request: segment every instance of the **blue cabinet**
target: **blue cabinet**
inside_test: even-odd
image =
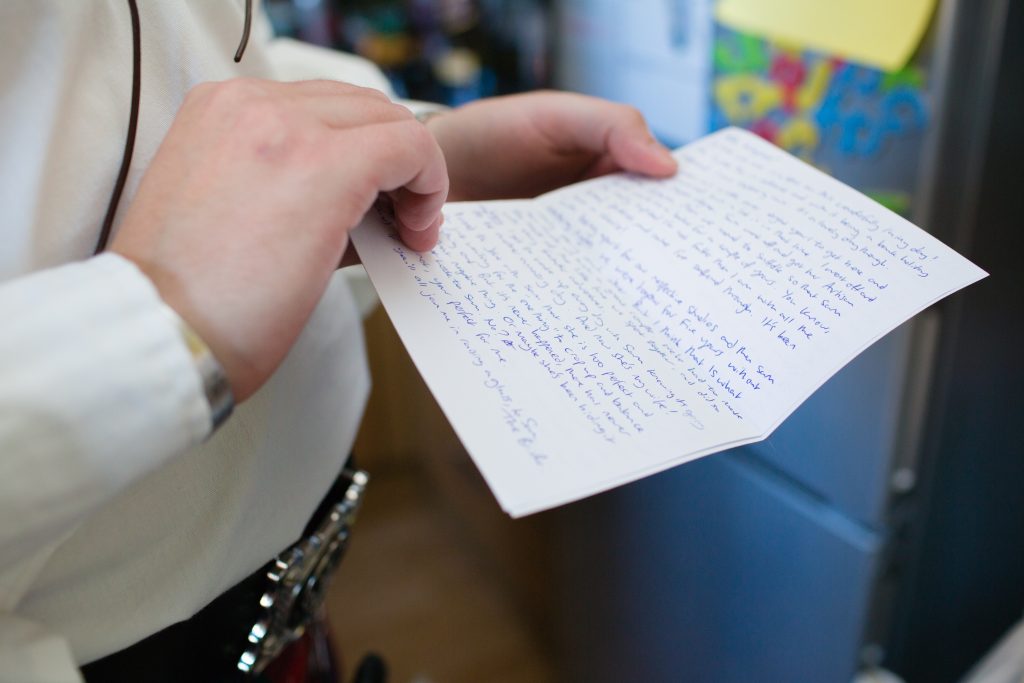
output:
[[[854,520],[878,528],[884,525],[900,422],[905,416],[903,409],[911,329],[909,324],[898,328],[866,350],[825,384],[790,416],[768,439],[744,449],[784,472],[796,485],[805,487]]]
[[[791,482],[747,452],[717,454],[565,509],[557,520],[562,529],[559,585],[562,604],[564,646],[570,657],[570,679],[598,683],[615,681],[739,683],[753,680],[815,683],[850,680],[856,668],[859,644],[884,541],[878,533],[852,520],[817,498],[791,486]]]

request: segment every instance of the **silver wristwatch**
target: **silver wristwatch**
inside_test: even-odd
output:
[[[204,341],[181,316],[168,306],[168,310],[174,318],[195,367],[200,375],[205,396],[209,405],[212,425],[211,434],[231,415],[234,407],[234,398],[227,378],[223,368]]]

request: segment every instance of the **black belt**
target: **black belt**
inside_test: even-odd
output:
[[[84,666],[82,672],[87,683],[219,683],[263,680],[260,673],[284,646],[302,634],[306,626],[320,611],[327,582],[343,553],[347,543],[349,525],[358,509],[367,479],[365,472],[346,469],[318,507],[299,541],[268,564],[221,595],[188,620],[170,626],[125,649]]]

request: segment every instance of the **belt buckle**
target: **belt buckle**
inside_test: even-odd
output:
[[[314,532],[276,557],[266,573],[271,586],[260,598],[261,615],[251,628],[247,638],[248,642],[236,665],[240,672],[258,674],[290,643],[302,636],[306,628],[321,608],[332,572],[340,561],[348,542],[350,527],[361,505],[364,492],[369,478],[367,472],[345,468],[341,476],[349,483],[342,500],[334,505]]]

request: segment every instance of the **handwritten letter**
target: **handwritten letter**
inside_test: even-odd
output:
[[[618,175],[580,183],[534,200],[449,204],[440,244],[428,255],[412,252],[374,215],[352,234],[360,255],[414,361],[504,509],[518,516],[573,500],[719,450],[763,439],[819,386],[869,344],[938,299],[984,276],[983,272],[917,228],[854,191],[743,131],[729,128],[676,151],[681,171],[668,181]]]

